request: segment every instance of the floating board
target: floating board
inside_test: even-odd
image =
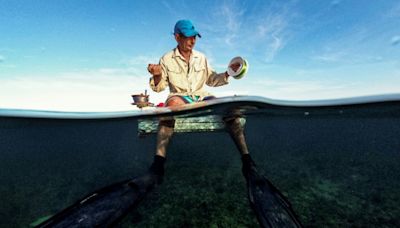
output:
[[[198,108],[203,108],[212,105],[220,99],[211,99],[213,100],[202,101],[184,105],[178,106],[174,106],[161,108],[153,107],[148,107],[146,111],[156,113],[164,112],[165,109],[169,109],[173,113],[178,114],[173,117],[163,117],[166,119],[175,119],[174,132],[177,133],[204,132],[212,132],[224,130],[226,125],[224,119],[225,118],[239,118],[240,124],[243,129],[246,121],[244,117],[239,114],[233,115],[234,111],[227,113],[219,115],[208,115],[205,113],[203,113],[199,116],[190,116],[183,114],[178,113],[184,113],[189,110],[192,110]],[[139,118],[138,121],[138,135],[141,136],[158,132],[158,128],[159,122],[163,118]]]
[[[191,117],[175,118],[175,123],[174,132],[186,133],[191,132],[211,132],[220,131],[225,129],[225,123],[220,115],[207,115],[209,116],[195,117]],[[159,120],[155,119],[138,119],[138,135],[141,136],[154,133],[157,133],[158,129]],[[246,122],[245,118],[239,116],[239,120],[242,127],[244,127]]]

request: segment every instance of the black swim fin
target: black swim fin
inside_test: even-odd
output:
[[[277,227],[302,227],[302,226],[292,208],[289,202],[271,182],[266,178],[258,173],[254,165],[252,165],[244,174],[247,182],[248,198],[253,209],[256,215],[259,222],[260,226],[264,228]]]
[[[116,224],[121,219],[141,201],[149,191],[151,191],[158,182],[158,176],[151,172],[145,173],[145,175],[108,186],[92,193],[76,203],[51,217],[37,226],[38,227],[109,227]]]

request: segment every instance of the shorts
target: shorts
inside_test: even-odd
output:
[[[189,104],[202,101],[214,99],[217,97],[213,96],[208,96],[204,97],[201,99],[200,100],[200,96],[190,96],[186,95],[188,96],[176,95],[174,95],[170,97],[166,100],[165,104],[166,103],[168,103],[168,100],[172,98],[177,97],[181,98],[185,103],[185,104]]]

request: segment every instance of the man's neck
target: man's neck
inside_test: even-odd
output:
[[[179,53],[183,56],[187,63],[188,61],[189,63],[191,53],[193,52],[191,51],[182,51],[179,47],[178,45],[178,47]]]

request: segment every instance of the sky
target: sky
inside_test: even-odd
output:
[[[231,58],[241,56],[249,62],[248,74],[240,80],[231,78],[228,85],[215,88],[205,87],[216,96],[253,95],[282,100],[318,100],[393,93],[400,93],[400,0],[376,0],[372,1],[356,0],[249,0],[245,1],[225,0],[218,1],[178,0],[161,1],[134,0],[56,0],[0,0],[0,108],[69,111],[114,111],[133,110],[131,95],[146,92],[150,95],[150,101],[156,104],[165,100],[169,90],[159,93],[152,92],[148,84],[150,76],[146,69],[148,63],[158,63],[160,57],[177,46],[172,33],[177,20],[190,19],[202,36],[196,43],[195,49],[204,53],[215,70],[224,73]]]

